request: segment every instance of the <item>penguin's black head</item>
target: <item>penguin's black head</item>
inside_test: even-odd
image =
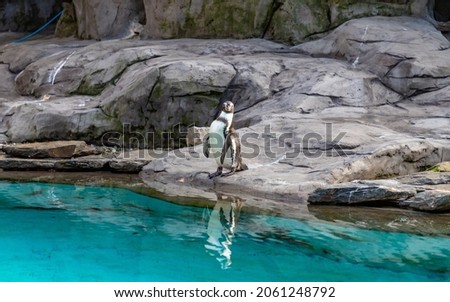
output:
[[[231,101],[227,101],[223,103],[223,107],[222,110],[223,111],[227,113],[233,113],[234,111],[234,105]]]

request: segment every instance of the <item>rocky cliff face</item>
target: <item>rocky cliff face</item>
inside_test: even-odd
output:
[[[445,1],[433,0],[389,0],[351,1],[333,0],[323,1],[301,0],[258,0],[244,1],[190,0],[173,1],[167,0],[158,1],[142,0],[122,1],[78,0],[66,1],[71,4],[63,6],[63,0],[43,1],[24,0],[20,1],[0,1],[0,12],[3,25],[0,24],[0,31],[35,30],[64,7],[65,12],[58,25],[57,36],[68,36],[76,34],[82,39],[107,39],[139,35],[144,38],[263,38],[291,44],[295,44],[315,37],[353,18],[378,15],[390,16],[411,15],[446,22],[450,17]]]
[[[366,16],[383,15],[387,16],[412,15],[430,18],[434,16],[430,10],[434,7],[433,1],[423,0],[397,0],[347,1],[335,0],[323,1],[301,0],[262,0],[240,1],[201,0],[161,1],[139,0],[127,1],[73,0],[76,13],[78,28],[78,37],[100,39],[139,35],[144,38],[162,39],[173,38],[263,38],[291,44],[298,43],[325,32],[351,19]]]

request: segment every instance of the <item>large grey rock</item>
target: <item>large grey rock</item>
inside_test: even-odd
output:
[[[382,207],[387,205],[427,212],[450,212],[450,186],[446,185],[445,188],[435,184],[426,186],[420,185],[404,184],[405,180],[401,178],[396,180],[356,181],[326,186],[322,188],[317,189],[309,195],[308,202],[312,204],[339,205],[357,205]],[[428,174],[415,174],[416,184],[418,179],[424,179],[421,183],[427,183]]]
[[[183,146],[187,143],[175,136],[173,140],[165,138],[164,133],[177,133],[178,137],[187,131],[187,127],[193,125],[205,126],[208,120],[210,111],[218,105],[220,94],[224,92],[236,73],[232,65],[220,59],[212,58],[206,60],[202,59],[193,59],[161,58],[129,68],[121,77],[116,84],[106,91],[100,106],[105,114],[114,118],[123,126],[126,139],[140,142],[134,147],[154,148],[166,145],[173,147]]]
[[[334,178],[340,182],[356,180],[357,179],[372,179],[383,178],[395,175],[405,175],[423,170],[441,161],[446,148],[446,146],[442,145],[437,142],[433,143],[426,140],[409,139],[402,142],[392,143],[386,146],[381,146],[378,150],[374,150],[370,155],[364,156],[359,159],[348,164],[333,171]]]
[[[105,139],[120,145],[131,145],[143,147],[153,147],[170,144],[178,146],[186,143],[176,141],[172,142],[164,137],[164,133],[174,132],[174,126],[180,125],[181,136],[190,125],[206,126],[211,110],[217,106],[221,94],[225,91],[236,74],[234,66],[218,57],[230,47],[235,51],[242,52],[252,49],[266,51],[281,45],[263,41],[246,43],[194,41],[186,41],[185,45],[174,42],[156,43],[147,43],[136,41],[107,41],[70,51],[66,50],[40,59],[26,67],[16,78],[16,88],[23,95],[32,95],[42,98],[50,96],[50,101],[14,106],[10,113],[16,119],[25,115],[45,119],[42,115],[54,115],[50,107],[54,107],[52,101],[55,97],[76,94],[93,95],[89,102],[80,101],[79,107],[63,106],[76,111],[81,115],[100,115],[91,120],[95,124],[80,136],[88,135],[91,142],[93,138],[97,143],[106,134]],[[29,128],[15,127],[8,134],[13,141],[35,140],[41,138],[34,136],[37,131],[43,140],[51,136],[31,123]],[[74,139],[82,129],[68,129],[71,117],[54,118],[65,126],[51,128],[72,133]],[[200,58],[197,56],[206,52],[218,52],[210,57]],[[7,49],[4,59],[8,62],[12,59],[11,50]],[[110,128],[108,133],[102,132],[105,126]],[[38,114],[41,104],[44,112]],[[168,115],[162,120],[161,114]],[[141,135],[133,136],[137,131]],[[73,102],[63,101],[68,105]],[[54,67],[49,70],[49,65]]]
[[[33,159],[15,158],[5,157],[1,156],[0,159],[0,169],[7,170],[15,171],[26,170],[48,170],[71,171],[97,171],[106,170],[108,159],[100,159],[96,158],[92,159],[81,158],[73,159]]]
[[[46,62],[51,62],[58,59],[59,60],[54,62],[54,65],[48,65],[44,67],[45,73],[48,77],[51,70],[55,70],[57,68],[60,61],[60,57],[65,54],[69,54],[75,50],[82,48],[93,43],[90,41],[79,41],[67,40],[61,43],[58,43],[53,40],[47,40],[29,41],[19,43],[8,43],[2,46],[1,45],[0,57],[0,61],[8,65],[10,71],[16,75],[25,69],[29,65],[47,57],[51,57],[51,61],[47,58]],[[57,58],[52,57],[53,55],[58,56]]]
[[[49,149],[45,155],[42,148],[38,153],[34,153],[39,158],[28,158],[14,157],[13,154],[0,154],[0,169],[7,171],[50,171],[54,170],[59,171],[82,171],[86,172],[99,171],[109,171],[125,173],[139,173],[145,165],[148,165],[152,160],[151,156],[145,155],[141,156],[140,152],[128,152],[124,153],[117,152],[110,154],[108,149],[96,148],[95,155],[89,155],[91,150],[81,149],[78,157],[69,158],[61,155],[67,151],[60,146],[59,148]],[[71,146],[66,143],[66,147]],[[22,152],[18,155],[24,155]],[[56,143],[60,145],[63,143]],[[101,150],[103,152],[98,154]]]
[[[376,74],[383,83],[397,92],[405,96],[410,96],[446,87],[450,84],[450,80],[448,76],[450,69],[450,65],[445,58],[449,55],[450,42],[427,21],[420,19],[408,17],[401,17],[394,19],[386,17],[372,17],[348,21],[323,39],[302,44],[295,48],[311,54],[338,57],[342,57],[351,63],[353,67],[368,70]]]
[[[111,83],[130,66],[139,62],[143,62],[154,57],[160,56],[160,53],[147,47],[136,47],[135,43],[111,41],[107,42],[98,43],[78,49],[74,49],[62,51],[51,56],[47,56],[33,62],[18,74],[15,80],[18,92],[23,95],[33,95],[39,97],[46,94],[50,94],[60,96],[67,96],[74,93],[90,95],[99,95],[107,85]]]
[[[345,205],[362,204],[366,205],[378,203],[382,205],[386,202],[395,202],[409,198],[416,195],[416,191],[413,186],[402,185],[396,181],[388,180],[379,180],[375,181],[356,181],[347,183],[332,185],[322,188],[317,189],[309,195],[308,202],[314,204],[334,204]]]
[[[14,157],[27,158],[70,158],[89,155],[101,153],[92,146],[88,146],[84,141],[53,141],[51,142],[8,145],[2,146],[2,150],[7,154]]]
[[[3,120],[3,124],[8,129],[5,133],[10,142],[27,142],[41,140],[76,140],[80,139],[90,142],[101,142],[103,134],[114,129],[114,121],[107,118],[98,106],[96,101],[86,97],[70,97],[68,98],[57,98],[46,101],[40,100],[13,103],[9,108]]]
[[[220,41],[216,42],[200,41],[186,41],[181,44],[175,42],[147,43],[136,41],[109,41],[86,46],[76,50],[62,52],[40,59],[26,67],[16,78],[17,91],[25,95],[32,94],[46,100],[41,102],[26,102],[11,106],[5,122],[10,124],[8,135],[12,141],[28,141],[53,137],[57,139],[70,138],[84,137],[91,142],[141,147],[155,147],[163,145],[183,146],[183,141],[171,141],[164,137],[164,133],[179,131],[181,138],[189,125],[206,126],[211,110],[217,106],[221,94],[225,91],[236,74],[234,66],[221,58],[224,52],[233,51],[232,55],[249,51],[269,51],[276,48],[281,48],[279,44],[262,41],[238,42]],[[83,98],[70,97],[61,102],[58,96],[67,96],[75,93],[95,96]],[[11,49],[7,48],[3,58],[8,62],[12,60]],[[91,121],[93,125],[79,126],[80,121]],[[211,56],[201,58],[197,55],[210,52]],[[15,122],[23,118],[32,121],[31,123]],[[66,114],[66,111],[75,110],[73,115]],[[181,126],[179,130],[173,128],[177,125]],[[50,71],[48,65],[54,66]],[[78,120],[78,126],[73,120]]]

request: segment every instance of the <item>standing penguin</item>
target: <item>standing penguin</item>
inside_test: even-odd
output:
[[[232,122],[234,113],[234,103],[227,101],[223,103],[222,110],[218,118],[212,122],[208,134],[205,138],[203,144],[203,152],[206,157],[209,158],[211,154],[216,160],[218,167],[216,172],[208,174],[210,179],[219,176],[229,176],[238,171],[246,170],[249,168],[242,162],[241,153],[241,146],[239,136],[238,134],[232,126]],[[230,172],[222,173],[224,167],[230,170]]]

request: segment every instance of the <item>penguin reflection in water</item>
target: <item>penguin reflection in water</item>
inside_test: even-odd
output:
[[[208,240],[204,246],[208,254],[216,258],[216,259],[220,264],[222,269],[227,269],[231,267],[232,263],[232,252],[231,247],[233,239],[235,235],[235,230],[243,200],[237,197],[225,196],[218,194],[217,198],[217,202],[212,210],[212,211],[205,210],[204,217],[208,222],[207,229]]]
[[[210,127],[208,135],[205,138],[203,144],[203,153],[208,159],[211,155],[215,159],[218,166],[217,171],[209,174],[209,178],[211,179],[218,176],[228,176],[232,175],[236,172],[248,169],[247,165],[242,162],[241,153],[241,146],[239,136],[235,129],[233,128],[232,123],[234,112],[234,104],[229,101],[223,102],[222,110],[218,118],[213,121]],[[231,170],[227,173],[223,173],[223,168]]]

